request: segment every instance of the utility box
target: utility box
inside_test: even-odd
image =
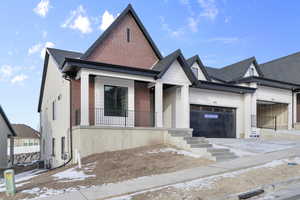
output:
[[[8,169],[10,170],[5,170],[4,172],[4,176],[6,188],[6,194],[7,196],[11,196],[15,195],[16,191],[15,180],[15,174],[13,169]]]

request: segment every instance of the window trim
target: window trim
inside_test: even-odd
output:
[[[65,150],[65,136],[64,136],[62,137],[61,138],[61,158],[63,159],[64,158]]]
[[[55,157],[55,138],[52,138],[52,156]]]
[[[127,28],[126,31],[126,39],[129,44],[131,40],[131,32],[130,28]]]
[[[103,94],[104,98],[104,116],[111,117],[127,117],[128,115],[128,98],[129,88],[127,87],[122,86],[110,85],[104,85],[104,96]],[[105,87],[121,88],[127,89],[126,90],[126,109],[122,110],[124,111],[121,110],[119,115],[118,115],[107,113],[107,109],[108,109],[105,102],[106,102],[105,97],[106,95],[105,94],[106,90],[105,92]]]
[[[199,69],[196,67],[191,67],[191,69],[193,73],[196,77],[198,80]],[[194,70],[195,70],[195,71],[194,72]],[[196,73],[198,74],[195,74]]]

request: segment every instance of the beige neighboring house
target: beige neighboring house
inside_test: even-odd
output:
[[[260,131],[267,129],[282,129],[293,130],[300,122],[300,57],[300,52],[262,64],[257,63],[255,56],[221,68],[206,67],[197,54],[187,60],[179,49],[167,55],[163,56],[131,5],[129,5],[84,53],[50,48],[46,49],[38,109],[40,115],[41,151],[41,158],[48,167],[54,167],[71,162],[76,162],[78,151],[82,157],[101,152],[125,149],[155,144],[170,143],[183,148],[193,147],[199,147],[198,152],[205,152],[209,151],[201,144],[197,145],[193,144],[195,137],[237,138],[247,138],[259,136]],[[176,136],[189,136],[184,138],[172,137]]]
[[[13,149],[13,137],[17,135],[16,134],[2,108],[0,104],[0,169],[4,169],[12,166],[13,162],[13,154],[14,156]],[[8,147],[8,146],[10,146],[9,150]],[[8,154],[10,155],[8,158]],[[7,144],[10,143],[10,145]]]
[[[12,126],[15,131],[17,135],[14,139],[14,154],[16,155],[25,154],[29,154],[36,153],[40,152],[40,137],[39,132],[29,126],[28,126],[24,124],[12,124]]]

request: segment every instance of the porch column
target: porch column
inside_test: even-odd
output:
[[[88,126],[89,124],[89,73],[82,71],[81,74],[81,109],[81,123],[80,125],[84,126]]]
[[[249,137],[251,133],[251,112],[252,114],[251,107],[252,107],[251,104],[252,104],[251,101],[251,94],[247,93],[244,96],[244,130],[245,138],[249,138]]]
[[[155,105],[156,121],[156,127],[163,127],[163,84],[160,82],[156,82],[155,85]]]
[[[182,125],[178,128],[189,128],[190,126],[190,114],[189,97],[189,85],[185,85],[181,86],[181,94],[180,100],[181,112],[177,113],[178,119],[180,119],[180,124]]]

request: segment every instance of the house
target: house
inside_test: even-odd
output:
[[[259,135],[259,131],[266,128],[285,129],[294,129],[300,121],[299,97],[300,80],[297,76],[300,72],[300,53],[259,65],[255,56],[219,69],[205,66],[197,54],[187,60],[179,49],[164,57],[130,4],[128,6],[91,46],[83,53],[58,49],[48,48],[45,57],[38,109],[40,116],[41,138],[41,157],[50,168],[76,161],[79,152],[82,157],[97,153],[136,147],[145,145],[169,142],[175,144],[181,143],[175,138],[169,137],[171,132],[188,134],[192,132],[193,136],[231,138],[247,138]]]
[[[17,135],[16,134],[11,125],[0,104],[0,159],[0,169],[4,169],[9,167],[12,165],[13,161],[13,137]],[[10,150],[9,154],[10,156],[8,160],[8,156],[8,151],[7,153],[8,142],[10,142]]]
[[[35,130],[27,125],[23,124],[12,124],[12,126],[14,130],[17,135],[18,136],[14,137],[14,154],[26,154],[31,153],[40,152],[40,137],[39,132]]]
[[[24,124],[12,124],[12,126],[14,130],[17,135],[14,139],[14,145],[15,147],[34,146],[39,146],[40,144],[40,137],[39,132],[35,130],[29,126]]]

